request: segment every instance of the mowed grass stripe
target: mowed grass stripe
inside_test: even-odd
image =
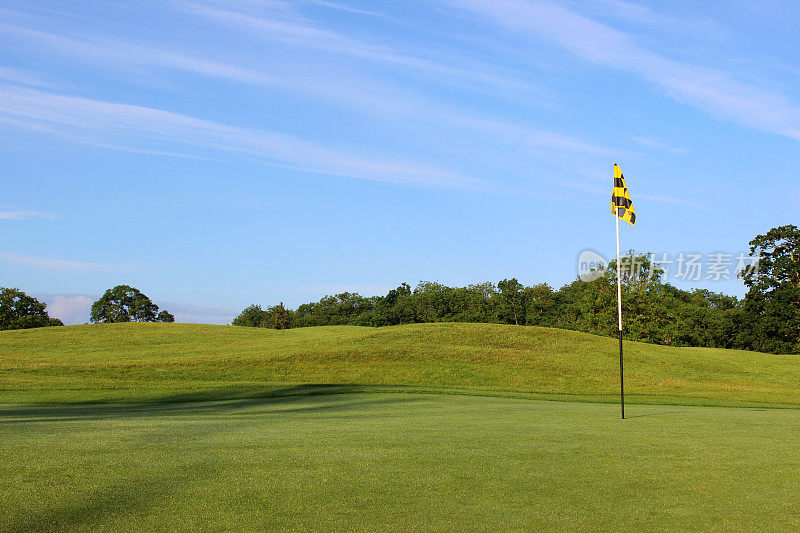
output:
[[[486,324],[439,323],[376,328],[340,326],[280,330],[185,324],[120,324],[76,326],[0,332],[0,402],[142,402],[253,397],[290,393],[298,385],[343,385],[346,391],[409,390],[531,396],[614,402],[618,393],[618,347],[615,339],[557,329]],[[629,401],[643,403],[800,406],[800,357],[731,350],[669,347],[626,342],[626,390]]]

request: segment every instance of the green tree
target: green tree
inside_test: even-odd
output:
[[[576,280],[560,289],[556,294],[557,309],[553,326],[598,334],[611,336],[615,335],[617,330],[616,309],[616,283],[607,275],[589,282]]]
[[[499,291],[501,304],[498,310],[498,318],[502,321],[510,323],[512,320],[515,325],[519,325],[519,319],[522,318],[524,324],[525,317],[524,312],[524,295],[523,291],[524,287],[515,277],[511,279],[504,279],[496,284]]]
[[[793,224],[770,229],[766,234],[756,236],[750,243],[750,253],[758,262],[742,272],[741,276],[748,290],[744,300],[742,328],[738,343],[741,347],[777,353],[800,353],[800,230]]]
[[[390,290],[378,303],[376,317],[377,325],[391,325],[406,324],[418,322],[416,312],[415,299],[410,287],[407,283],[403,283],[395,289]]]
[[[251,305],[246,308],[232,321],[232,325],[236,326],[257,327],[265,327],[268,321],[269,315],[266,311],[262,309],[260,305]]]
[[[558,303],[552,287],[545,283],[541,283],[525,288],[523,298],[525,305],[525,320],[526,324],[538,326],[553,326],[556,322],[558,313],[557,308]]]
[[[661,268],[653,264],[650,259],[650,255],[637,253],[633,250],[629,250],[626,254],[620,257],[620,271],[622,284],[635,289],[640,289],[652,285],[660,283],[664,272]],[[617,262],[614,258],[609,264],[606,270],[606,276],[616,282],[617,276]]]
[[[175,320],[173,315],[167,311],[165,310],[161,310],[156,317],[156,321],[166,323],[173,323]]]
[[[50,326],[63,325],[61,321],[56,318],[49,317],[46,311],[46,305],[16,288],[9,288],[1,287],[0,292],[0,330],[33,328]]]
[[[742,272],[741,276],[748,289],[753,289],[765,293],[782,287],[786,283],[796,287],[800,286],[800,230],[794,225],[786,225],[770,229],[765,235],[757,235],[750,243],[750,256],[756,259],[756,263]]]
[[[157,320],[158,306],[137,289],[126,285],[119,285],[107,290],[92,306],[90,318],[92,322],[98,323],[135,322],[152,322]]]
[[[290,328],[291,326],[289,314],[282,301],[281,303],[268,309],[269,320],[268,321],[268,327],[281,330]]]
[[[232,321],[232,325],[236,326],[259,327],[277,329],[286,329],[294,327],[294,313],[286,308],[282,302],[280,304],[269,307],[265,310],[259,305],[252,305],[246,308]]]

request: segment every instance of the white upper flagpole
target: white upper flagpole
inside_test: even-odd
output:
[[[620,387],[621,409],[621,418],[625,419],[624,410],[624,395],[623,372],[623,355],[622,332],[622,317],[621,294],[621,263],[619,237],[619,208],[615,205],[616,234],[617,256],[616,271],[617,269],[618,319],[619,349],[620,375]]]
[[[615,212],[616,228],[617,261],[617,267],[618,303],[618,327],[619,331],[622,331],[622,318],[621,295],[621,265],[620,250],[619,227],[619,218]]]

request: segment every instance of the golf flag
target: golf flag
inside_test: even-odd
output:
[[[617,281],[618,313],[619,352],[620,374],[620,386],[621,418],[625,419],[624,400],[623,355],[623,334],[621,269],[619,221],[621,219],[629,223],[633,226],[636,220],[636,216],[632,204],[620,167],[615,163],[613,169],[614,177],[611,201],[611,211],[615,217],[617,259],[616,263]]]
[[[628,192],[623,175],[619,166],[615,164],[614,167],[613,190],[611,198],[611,212],[621,219],[633,225],[635,224],[636,216],[629,193]]]

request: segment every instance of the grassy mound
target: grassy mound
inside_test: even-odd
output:
[[[304,328],[285,331],[191,324],[124,324],[76,326],[0,332],[0,403],[95,402],[142,402],[247,398],[296,393],[383,390],[442,391],[616,402],[618,391],[618,347],[615,339],[556,329],[485,324],[421,324],[383,328],[337,327]],[[800,357],[703,348],[676,348],[626,342],[626,396],[631,403],[800,406]]]

